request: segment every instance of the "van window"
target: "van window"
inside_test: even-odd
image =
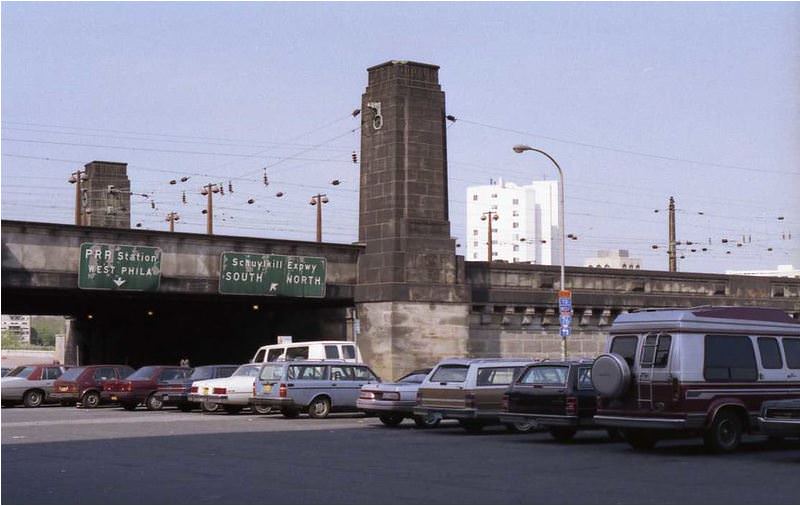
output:
[[[253,361],[254,362],[263,362],[266,350],[264,349],[259,349]]]
[[[260,375],[260,379],[267,381],[279,381],[282,379],[283,371],[283,365],[265,365],[261,370]]]
[[[565,386],[569,367],[565,366],[535,366],[528,369],[519,382],[521,384],[529,384],[553,386]]]
[[[465,382],[468,370],[468,365],[450,364],[439,366],[430,379],[431,382]]]
[[[783,365],[777,338],[762,337],[758,337],[758,344],[762,365],[764,369],[781,369]]]
[[[785,358],[786,356],[787,367],[793,369],[800,369],[800,339],[792,338],[783,338],[783,343]]]
[[[353,376],[353,371],[351,367],[339,366],[331,366],[331,379],[334,381],[354,381],[355,379]]]
[[[752,344],[750,338],[745,336],[708,335],[705,338],[705,352],[704,375],[705,379],[711,381],[755,381],[757,377],[757,367]]]
[[[476,386],[484,386],[507,385],[511,384],[519,368],[513,367],[493,367],[491,368],[479,368],[477,375]]]
[[[373,381],[377,380],[377,376],[374,375],[367,367],[361,366],[353,367],[355,379],[358,381],[366,380],[369,381]]]
[[[309,365],[304,365],[300,366],[289,366],[288,379],[293,380],[321,380],[324,378],[325,366]]]
[[[667,335],[661,335],[649,334],[645,339],[640,358],[640,364],[647,367],[662,368],[666,366],[668,361],[671,343],[671,336]]]
[[[578,368],[578,390],[593,390],[594,388],[593,384],[591,380],[591,368],[587,367],[583,368]]]
[[[309,349],[308,345],[303,347],[291,347],[287,348],[286,353],[286,360],[299,359],[307,359],[309,356]]]
[[[345,359],[355,359],[356,357],[355,347],[351,345],[346,345],[342,347],[343,354]]]
[[[638,341],[638,336],[618,336],[613,338],[610,352],[619,354],[621,356],[625,359],[629,366],[633,367]]]
[[[267,362],[273,362],[278,360],[285,352],[285,348],[272,348],[274,349],[270,349],[267,355]]]
[[[325,345],[325,358],[328,359],[340,359],[338,347],[337,345]]]

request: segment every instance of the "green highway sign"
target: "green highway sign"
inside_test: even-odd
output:
[[[82,289],[90,289],[132,291],[157,291],[159,287],[161,274],[161,259],[162,253],[160,248],[154,247],[109,244],[105,243],[82,243],[80,250],[79,275],[78,286]]]
[[[320,298],[325,296],[326,272],[326,258],[252,253],[223,252],[221,256],[220,265],[219,292],[223,294],[258,295],[297,297],[313,297]]]

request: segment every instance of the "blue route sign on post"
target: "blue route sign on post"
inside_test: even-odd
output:
[[[572,295],[570,290],[561,290],[558,295],[559,303],[559,307],[560,333],[561,337],[565,338],[569,336],[571,331],[572,313],[573,313],[572,306]]]

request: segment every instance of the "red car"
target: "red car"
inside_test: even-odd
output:
[[[101,394],[102,401],[117,402],[126,410],[135,410],[140,403],[144,403],[147,410],[160,410],[163,406],[162,394],[171,390],[182,390],[184,382],[191,374],[193,368],[174,366],[165,366],[146,366],[139,369],[123,380],[110,381],[106,383]]]
[[[93,366],[76,367],[68,370],[55,381],[53,388],[52,398],[59,401],[62,405],[73,405],[79,402],[82,408],[95,408],[101,404],[101,393],[106,383],[123,379],[135,372],[132,367],[125,365],[91,365]]]

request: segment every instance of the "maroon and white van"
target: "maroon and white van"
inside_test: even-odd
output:
[[[777,309],[742,307],[698,307],[687,309],[642,310],[620,315],[612,325],[606,346],[606,353],[597,358],[592,367],[592,381],[598,393],[598,406],[594,421],[599,425],[621,428],[627,441],[636,449],[651,449],[659,439],[681,435],[702,435],[708,448],[717,452],[731,451],[738,447],[743,433],[758,431],[758,417],[762,403],[767,400],[800,398],[800,322]]]

